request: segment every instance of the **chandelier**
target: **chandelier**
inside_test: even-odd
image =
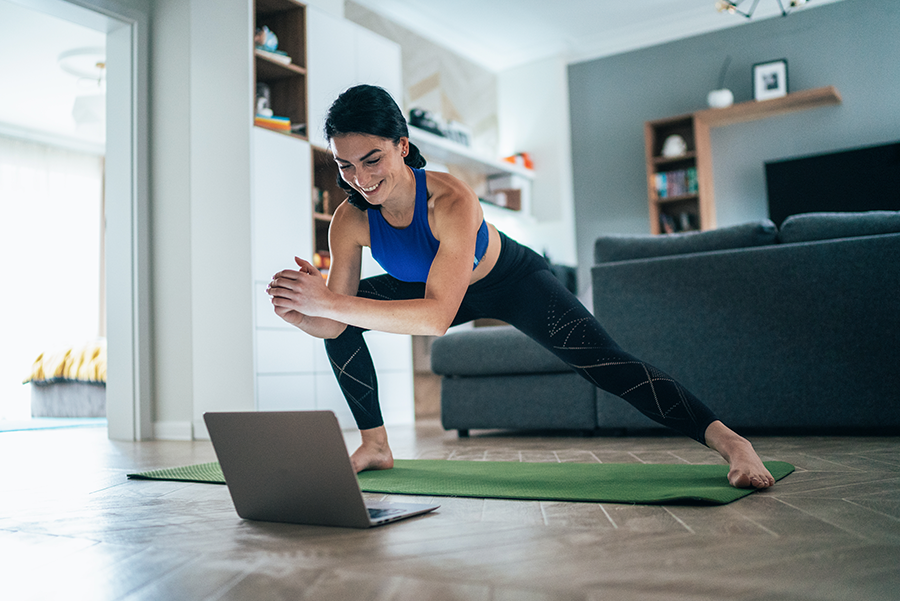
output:
[[[745,4],[744,0],[738,0],[734,1],[728,0],[716,0],[715,5],[716,9],[720,12],[726,12],[730,14],[738,14],[750,19],[755,11],[760,0],[754,0],[748,10],[740,10],[740,5]],[[781,0],[776,0],[781,11],[781,16],[786,16],[794,9],[806,4],[807,0],[787,0],[788,9]]]

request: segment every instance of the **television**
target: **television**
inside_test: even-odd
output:
[[[765,166],[769,217],[779,227],[789,215],[813,212],[850,212],[880,210],[891,210],[900,211],[900,141],[892,143],[852,149],[831,153],[767,162]]]

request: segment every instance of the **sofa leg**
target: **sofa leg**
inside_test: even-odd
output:
[[[461,438],[468,438],[469,436],[469,430],[467,429],[459,429],[458,432],[458,437]]]

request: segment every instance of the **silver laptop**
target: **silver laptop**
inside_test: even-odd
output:
[[[368,502],[364,500],[336,417],[332,411],[291,411],[287,412],[209,412],[204,414],[204,419],[236,510],[243,519],[303,524],[365,528],[384,524],[435,510],[437,505]]]

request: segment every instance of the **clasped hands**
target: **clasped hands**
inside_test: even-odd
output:
[[[295,261],[298,266],[298,270],[283,270],[274,276],[267,289],[276,314],[289,323],[299,325],[305,316],[322,316],[322,312],[327,305],[327,300],[330,293],[320,272],[310,263],[295,256]]]

